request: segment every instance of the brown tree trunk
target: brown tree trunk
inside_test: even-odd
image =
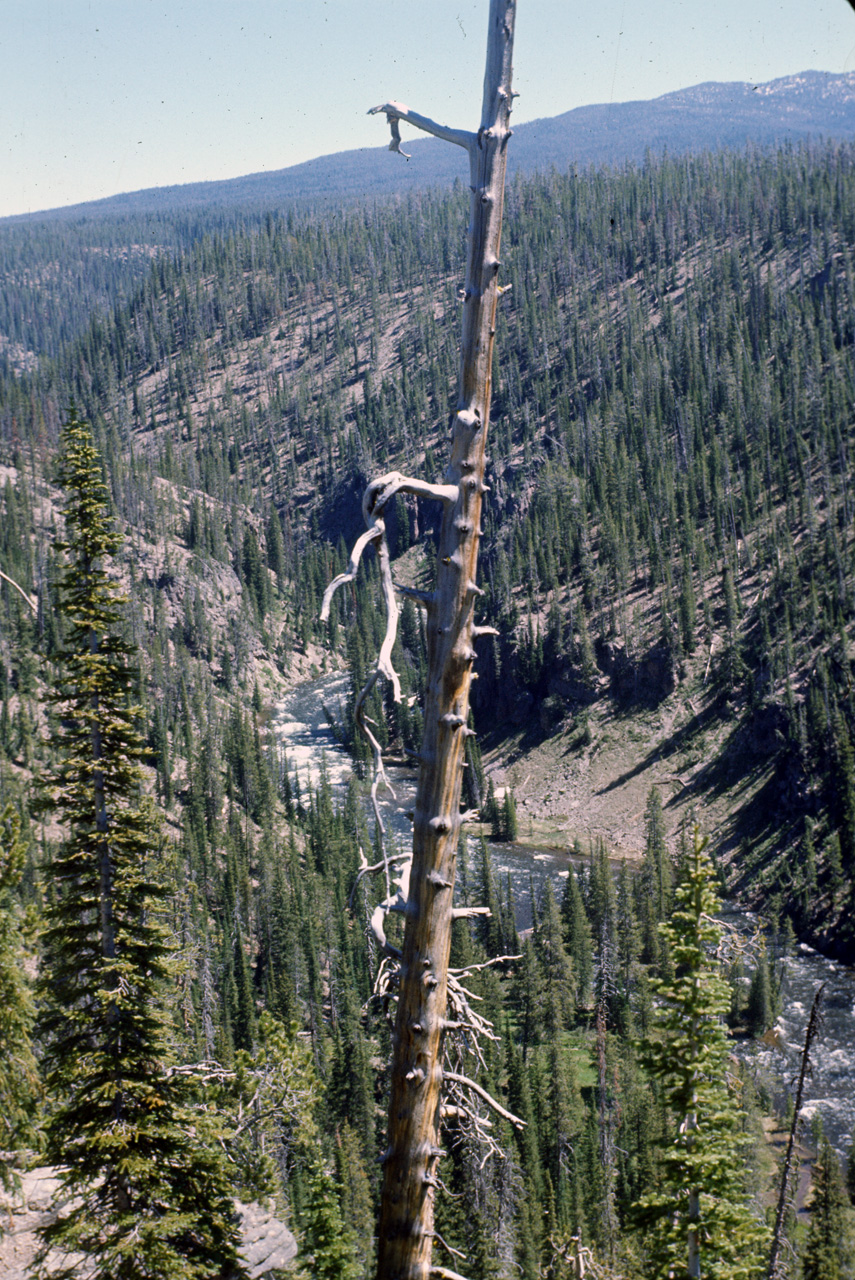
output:
[[[426,1280],[431,1270],[435,1192],[438,1161],[443,1048],[456,855],[461,824],[460,795],[475,640],[474,607],[480,593],[476,580],[498,287],[499,253],[509,124],[515,0],[491,0],[481,128],[473,135],[440,128],[393,102],[381,107],[392,123],[393,149],[399,149],[398,119],[404,119],[468,148],[471,192],[459,398],[452,431],[451,458],[444,484],[455,492],[445,500],[439,547],[436,589],[427,600],[428,681],[424,712],[424,730],[414,822],[413,851],[394,1037],[388,1136],[378,1243],[379,1280]]]

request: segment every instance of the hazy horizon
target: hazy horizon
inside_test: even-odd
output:
[[[4,127],[0,216],[46,211],[147,189],[227,179],[286,168],[334,153],[385,144],[384,123],[365,114],[370,105],[394,97],[433,117],[469,127],[479,114],[488,0],[437,0],[429,9],[381,0],[366,9],[350,0],[328,0],[310,7],[293,0],[248,0],[238,7],[223,0],[184,0],[169,9],[147,0],[10,0],[4,32],[0,104]],[[700,12],[686,0],[659,0],[645,7],[608,2],[595,12],[552,0],[523,0],[518,6],[514,88],[520,93],[515,120],[521,123],[559,115],[580,106],[653,99],[706,81],[762,83],[811,68],[838,74],[855,66],[855,15],[844,0],[753,0],[723,0],[714,13]]]

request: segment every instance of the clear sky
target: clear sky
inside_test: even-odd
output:
[[[392,98],[448,123],[472,128],[479,117],[488,0],[143,0],[2,0],[0,40],[0,215],[44,209],[146,187],[225,178],[284,167],[334,151],[386,144],[385,122],[365,115],[369,106]],[[517,122],[561,113],[576,106],[649,98],[707,80],[763,81],[808,69],[838,72],[855,69],[855,13],[845,0],[563,0],[518,0],[515,76]]]

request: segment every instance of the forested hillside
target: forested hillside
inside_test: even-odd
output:
[[[703,878],[688,835],[693,817],[711,833],[721,881],[783,926],[851,960],[855,870],[853,426],[855,313],[855,149],[834,145],[653,160],[641,167],[517,178],[508,191],[490,449],[492,489],[484,518],[481,618],[501,634],[481,643],[473,710],[482,748],[521,790],[529,759],[559,770],[564,797],[533,784],[523,800],[535,835],[541,809],[588,858],[559,907],[548,892],[535,906],[534,935],[521,946],[484,854],[468,891],[494,907],[493,923],[458,921],[457,965],[519,952],[524,961],[471,979],[504,1039],[486,1044],[481,1079],[529,1124],[521,1137],[497,1121],[498,1154],[479,1166],[470,1132],[452,1132],[441,1235],[468,1254],[467,1276],[568,1274],[572,1235],[631,1275],[668,1244],[637,1208],[674,1110],[650,1060],[631,1046],[653,1026],[650,981],[675,979],[657,924],[673,907],[668,835],[686,881]],[[354,787],[339,813],[326,786],[310,795],[268,733],[277,690],[324,668],[347,666],[357,687],[383,623],[368,607],[377,572],[336,597],[329,626],[318,621],[319,599],[361,526],[360,495],[370,476],[394,468],[440,482],[456,376],[465,195],[458,189],[341,210],[135,224],[69,262],[58,230],[55,265],[34,277],[24,248],[5,266],[0,317],[0,570],[39,602],[36,615],[10,584],[0,581],[0,800],[20,810],[25,851],[19,889],[24,944],[35,947],[45,868],[61,835],[56,813],[36,800],[60,748],[48,696],[68,627],[56,594],[65,500],[56,469],[57,436],[71,405],[92,424],[123,545],[110,568],[128,594],[124,638],[139,651],[149,784],[165,822],[164,860],[180,993],[171,1031],[177,1061],[219,1061],[225,1146],[241,1189],[273,1188],[319,1258],[336,1213],[353,1268],[368,1266],[388,1025],[370,998],[379,960],[362,938],[379,886],[350,899],[361,856],[376,845]],[[423,660],[419,613],[408,605],[401,623],[402,704],[374,706],[383,747],[417,749]],[[392,527],[398,578],[424,584],[434,513],[399,501]],[[637,852],[641,876],[612,879],[603,831],[585,819],[594,792],[611,804],[630,793],[616,852]],[[260,1079],[292,1098],[289,1121],[240,1119]],[[750,1011],[736,975],[730,1020],[762,1033],[771,1018],[769,995]],[[477,750],[471,758],[470,801],[485,800]],[[748,1169],[759,1201],[769,1172],[762,1159]],[[317,1132],[328,1163],[307,1157]]]
[[[757,883],[787,900],[797,928],[828,927],[843,909],[855,854],[851,756],[852,498],[849,487],[852,398],[851,152],[829,149],[663,161],[642,170],[518,181],[509,193],[505,266],[512,289],[502,302],[492,444],[494,487],[486,521],[486,612],[504,636],[482,663],[476,701],[480,730],[495,733],[534,714],[547,736],[606,697],[625,715],[657,706],[681,681],[698,714],[682,732],[685,750],[707,745],[690,773],[693,804],[762,773],[765,787],[728,838],[743,889]],[[284,605],[275,615],[283,669],[292,646],[320,640],[317,604],[341,545],[358,528],[358,494],[371,473],[395,466],[436,479],[456,366],[457,273],[464,205],[453,193],[322,218],[296,212],[226,236],[204,235],[182,253],[164,246],[133,298],[96,317],[79,341],[29,376],[7,377],[2,390],[6,458],[47,457],[68,397],[91,416],[103,441],[118,512],[150,548],[149,592],[170,558],[170,585],[149,595],[150,626],[167,601],[182,614],[185,635],[219,627],[204,584],[235,569],[256,612],[243,608],[239,621],[253,636],[262,632],[278,581]],[[64,331],[63,292],[44,310],[41,348],[56,351]],[[401,511],[398,552],[428,536],[423,517]],[[9,572],[23,551],[14,517],[5,523]],[[103,267],[99,254],[80,287],[83,301],[96,295]],[[217,637],[215,667],[236,644]]]

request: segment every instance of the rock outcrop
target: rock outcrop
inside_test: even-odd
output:
[[[31,1280],[30,1269],[38,1247],[37,1228],[49,1223],[55,1215],[54,1203],[61,1186],[56,1170],[48,1166],[30,1169],[20,1174],[21,1185],[17,1192],[0,1192],[0,1275],[5,1280]],[[252,1280],[275,1276],[292,1267],[297,1255],[297,1242],[289,1229],[260,1203],[244,1204],[236,1200],[235,1208],[240,1218],[242,1239],[240,1253]],[[47,1265],[68,1265],[69,1257],[53,1250]],[[87,1280],[88,1273],[82,1259],[75,1269],[79,1280]]]

